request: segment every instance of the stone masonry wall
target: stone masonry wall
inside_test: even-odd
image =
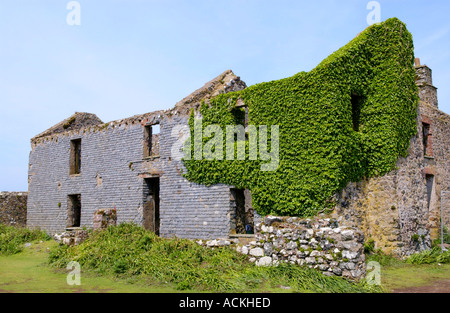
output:
[[[117,208],[118,222],[139,222],[142,218],[142,196],[143,182],[129,165],[133,160],[142,159],[142,145],[143,131],[140,123],[117,123],[116,125],[99,128],[91,128],[59,134],[35,144],[30,154],[29,173],[28,226],[45,228],[49,233],[63,232],[66,227],[68,200],[68,195],[81,194],[81,226],[93,227],[94,212],[101,208]],[[79,175],[69,175],[70,140],[81,138],[81,170]]]
[[[201,100],[217,94],[245,88],[245,84],[230,71],[226,71],[189,96],[177,103],[174,109],[149,113],[95,126],[91,126],[33,139],[29,165],[29,173],[28,226],[33,227],[41,227],[54,234],[62,232],[66,227],[67,217],[68,195],[81,194],[81,226],[92,227],[94,212],[102,208],[115,208],[117,212],[117,223],[128,222],[143,224],[144,204],[147,187],[144,179],[159,177],[160,181],[159,207],[160,215],[160,233],[162,237],[207,238],[223,237],[230,235],[230,186],[218,185],[208,187],[187,181],[182,175],[185,169],[173,148],[181,142],[182,128],[188,129],[188,120],[191,108],[198,109]],[[159,144],[153,143],[157,148],[151,156],[144,158],[144,126],[160,124]],[[70,141],[81,138],[81,172],[76,175],[69,175]]]
[[[228,236],[230,232],[230,187],[222,184],[209,187],[190,182],[182,176],[186,170],[180,158],[182,154],[176,147],[181,148],[180,144],[183,133],[183,126],[188,130],[188,114],[174,114],[170,116],[166,115],[160,121],[160,143],[159,158],[145,161],[139,164],[135,164],[135,169],[145,177],[160,176],[160,233],[162,237],[174,237],[208,239]]]
[[[0,224],[15,226],[26,226],[27,208],[27,200],[28,192],[0,192]]]
[[[357,281],[366,276],[366,270],[364,248],[364,233],[355,227],[341,227],[337,221],[329,218],[302,219],[294,217],[282,217],[266,216],[261,223],[255,225],[256,234],[255,240],[245,244],[240,243],[238,239],[224,239],[205,241],[197,241],[197,243],[208,247],[225,246],[234,246],[237,251],[248,256],[250,261],[259,266],[277,266],[280,262],[284,262],[316,269],[328,276],[341,276],[347,279]]]
[[[423,175],[430,174],[434,176],[434,183],[429,211],[428,224],[433,239],[439,237],[440,229],[441,205],[444,212],[444,224],[450,228],[450,204],[448,200],[450,197],[450,116],[439,110],[434,106],[424,102],[420,107],[420,120],[430,122],[431,140],[432,155],[425,158],[424,163]]]
[[[343,225],[360,227],[367,238],[375,239],[375,249],[381,248],[385,252],[399,256],[408,255],[415,252],[430,248],[432,240],[438,238],[440,223],[440,213],[441,203],[444,210],[444,222],[448,224],[450,211],[447,200],[441,201],[441,191],[450,190],[450,123],[450,116],[438,110],[437,103],[436,88],[432,87],[431,70],[425,66],[420,66],[416,68],[420,99],[417,121],[417,133],[411,140],[407,158],[400,157],[397,162],[397,169],[381,177],[376,177],[355,183],[349,183],[337,197],[338,202],[333,215]],[[428,137],[428,148],[424,147],[423,123],[430,125],[430,133]]]

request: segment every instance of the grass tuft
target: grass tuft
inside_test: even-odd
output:
[[[406,262],[410,264],[417,264],[415,265],[426,264],[441,263],[445,264],[450,263],[450,251],[446,251],[442,252],[440,247],[434,247],[434,248],[417,253],[413,254],[407,258]]]

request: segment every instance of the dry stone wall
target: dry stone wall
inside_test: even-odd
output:
[[[0,192],[0,224],[15,226],[26,226],[27,208],[27,202],[28,192]]]
[[[265,216],[261,222],[255,225],[256,234],[254,240],[246,244],[239,244],[236,239],[227,240],[221,239],[206,241],[197,241],[197,243],[211,248],[221,246],[234,246],[237,251],[248,256],[250,261],[254,262],[256,266],[276,266],[282,262],[289,263],[300,266],[306,266],[321,271],[326,276],[340,276],[350,280],[358,281],[366,276],[366,270],[364,248],[364,233],[356,227],[341,227],[336,220],[329,218],[303,219],[292,217],[283,217]]]

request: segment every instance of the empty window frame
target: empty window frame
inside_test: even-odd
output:
[[[426,174],[426,180],[427,198],[427,206],[428,210],[430,210],[431,202],[433,197],[434,181],[434,175],[430,174]]]
[[[81,196],[80,194],[77,194],[73,195],[68,195],[67,216],[67,221],[66,226],[69,227],[80,227],[81,223]]]
[[[352,120],[352,122],[353,130],[357,132],[359,131],[360,127],[361,109],[363,101],[363,97],[355,94],[352,94],[351,99]]]
[[[153,125],[148,125],[144,126],[144,145],[143,149],[144,153],[143,154],[144,158],[147,158],[153,156],[151,155],[159,154],[158,147],[156,147],[159,139],[160,128],[160,124],[155,124]]]
[[[426,156],[432,156],[431,141],[431,129],[430,124],[426,123],[423,122],[422,125],[423,144],[424,154]]]
[[[71,140],[70,153],[70,165],[69,163],[70,171],[70,175],[73,175],[80,174],[81,168],[81,139],[74,139],[76,140]]]

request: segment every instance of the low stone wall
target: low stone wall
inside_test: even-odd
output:
[[[53,236],[54,240],[60,243],[70,246],[75,246],[80,244],[85,241],[88,237],[89,235],[88,231],[79,229],[81,230],[73,230],[64,232],[60,234],[56,234]]]
[[[0,223],[2,224],[14,226],[26,226],[27,216],[27,204],[28,192],[0,192]]]
[[[331,219],[301,219],[293,217],[277,217],[267,216],[262,223],[255,225],[256,235],[255,240],[246,245],[236,247],[238,251],[249,256],[251,260],[258,266],[271,265],[276,265],[280,262],[288,262],[316,269],[322,271],[324,275],[333,276],[342,276],[351,280],[358,280],[364,277],[366,272],[364,249],[364,234],[355,227],[340,227],[336,221]]]

